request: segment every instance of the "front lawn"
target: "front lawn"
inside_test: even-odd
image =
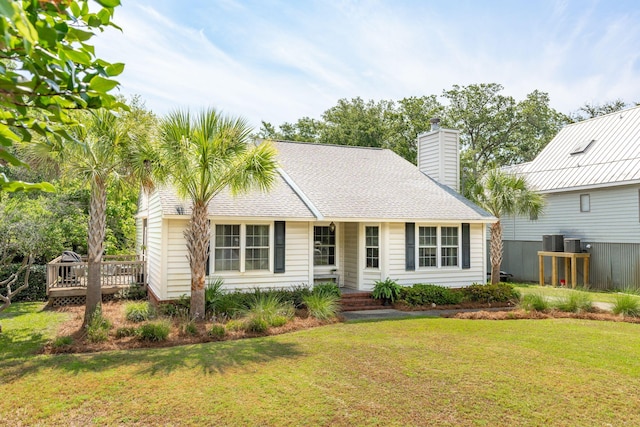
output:
[[[0,392],[0,417],[6,425],[479,425],[640,425],[640,325],[565,319],[543,320],[494,321],[445,319],[421,319],[337,324],[278,336],[177,347],[74,355],[33,355],[29,353],[51,334],[38,332],[45,326],[57,324],[59,313],[39,312],[23,314],[28,321],[17,325],[18,316],[7,313],[0,314],[3,327]],[[13,313],[30,311],[18,303]]]

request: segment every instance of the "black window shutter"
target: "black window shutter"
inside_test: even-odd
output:
[[[462,268],[467,269],[471,268],[470,261],[470,223],[463,223],[462,226]]]
[[[275,242],[274,253],[274,273],[285,273],[285,221],[274,221],[274,238]]]
[[[405,247],[406,271],[415,271],[415,223],[405,223]]]

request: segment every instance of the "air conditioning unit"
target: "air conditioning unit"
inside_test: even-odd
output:
[[[580,239],[574,238],[566,238],[568,239],[564,239],[564,248],[565,252],[574,253],[579,253],[582,251],[581,248],[581,243]]]
[[[564,235],[543,235],[543,251],[552,252],[564,252]]]

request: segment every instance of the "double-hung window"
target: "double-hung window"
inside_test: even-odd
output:
[[[458,254],[459,248],[458,227],[441,227],[441,266],[458,266]]]
[[[332,230],[330,226],[314,226],[314,266],[332,266],[336,265],[336,240],[335,229]]]
[[[215,258],[215,271],[228,271],[239,270],[240,264],[240,225],[217,224],[215,227],[215,250],[214,254]]]
[[[269,225],[246,225],[245,267],[246,270],[269,270]]]
[[[379,268],[379,226],[365,226],[365,242],[366,264],[366,268]]]
[[[419,261],[419,267],[437,267],[437,227],[419,227],[419,237],[418,241],[419,245],[419,251],[418,255]]]
[[[422,268],[437,267],[444,267],[459,266],[459,261],[460,242],[459,235],[459,227],[431,226],[419,226],[417,229],[417,244],[418,267]]]
[[[271,238],[269,225],[259,225],[249,224],[245,225],[235,224],[216,224],[215,229],[214,268],[216,272],[231,271],[239,271],[270,270],[270,242]]]

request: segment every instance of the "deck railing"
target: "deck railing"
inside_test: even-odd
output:
[[[110,256],[104,256],[100,267],[101,271],[101,288],[106,288],[125,287],[129,285],[138,285],[146,287],[145,268],[145,261],[139,259],[138,255],[114,255]],[[51,290],[70,288],[86,288],[87,283],[88,264],[84,256],[82,262],[62,262],[61,255],[47,264],[47,295]]]

